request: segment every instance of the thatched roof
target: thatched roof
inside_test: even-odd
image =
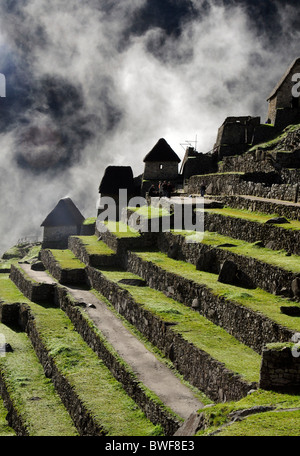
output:
[[[156,144],[153,148],[145,157],[143,161],[146,162],[175,162],[179,163],[181,160],[169,145],[164,138],[161,138]]]
[[[66,198],[61,199],[55,207],[49,214],[44,221],[41,226],[47,227],[54,226],[77,226],[82,224],[85,219],[79,210],[70,198],[66,197]]]
[[[293,61],[293,62],[288,68],[287,70],[276,86],[274,88],[271,93],[267,99],[267,101],[268,101],[275,96],[277,92],[280,88],[284,82],[291,73],[296,65],[300,63],[300,56]]]
[[[134,190],[134,179],[132,169],[130,166],[108,166],[106,169],[103,177],[99,187],[99,193],[109,195],[117,195],[120,189],[127,189],[129,194],[133,194]]]

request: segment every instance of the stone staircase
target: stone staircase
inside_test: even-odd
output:
[[[205,207],[205,236],[201,242],[188,242],[185,232],[123,233],[110,230],[92,235],[70,237],[68,249],[63,251],[42,250],[36,263],[12,264],[9,277],[7,273],[0,274],[0,330],[12,348],[0,361],[0,393],[8,413],[7,422],[16,435],[183,435],[196,434],[207,426],[206,420],[201,418],[208,405],[231,401],[238,402],[254,391],[266,387],[288,394],[297,391],[297,366],[286,367],[286,372],[294,373],[279,385],[277,376],[267,387],[264,359],[267,344],[288,346],[300,331],[298,319],[300,263],[299,256],[298,204],[264,200],[244,195],[240,197],[219,198],[223,204]],[[18,378],[23,378],[17,371],[20,342],[17,337],[26,339],[26,348],[31,357],[28,366],[37,365],[38,376],[45,384],[37,387],[30,368],[24,381],[33,385],[30,399],[26,398],[17,380],[18,388],[11,389]],[[48,407],[64,418],[59,420],[50,414],[42,426],[37,416],[42,407]],[[289,223],[266,223],[276,215],[287,217]],[[274,363],[273,369],[276,375],[278,366]],[[62,423],[59,429],[52,422]],[[228,264],[230,273],[225,274]]]

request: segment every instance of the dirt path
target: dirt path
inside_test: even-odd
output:
[[[108,341],[133,370],[140,381],[144,384],[160,398],[166,406],[170,407],[171,409],[185,420],[195,411],[203,407],[203,404],[196,398],[191,390],[186,386],[162,363],[129,331],[125,327],[120,319],[100,300],[91,292],[71,287],[65,287],[74,297],[77,300],[94,306],[86,307],[86,311],[95,324],[104,335]],[[29,264],[23,264],[22,266],[26,273],[39,282],[48,283],[53,283],[53,279],[44,271],[32,271]]]

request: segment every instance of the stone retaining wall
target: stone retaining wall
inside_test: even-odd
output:
[[[299,394],[300,376],[300,361],[298,347],[295,346],[296,354],[293,354],[293,346],[284,346],[278,347],[273,347],[269,346],[265,347],[262,353],[262,360],[260,378],[260,388],[267,390],[289,393]]]
[[[241,155],[239,155],[224,157],[223,158],[218,167],[220,172],[243,172],[247,173],[258,172],[273,172],[275,169],[275,160],[266,152],[262,150],[259,150],[251,152],[247,152]]]
[[[104,432],[94,420],[90,413],[86,408],[84,404],[77,395],[72,386],[65,377],[58,369],[54,360],[50,355],[47,349],[44,345],[37,329],[35,320],[28,305],[23,303],[18,303],[18,316],[14,315],[16,318],[15,324],[18,324],[21,330],[26,332],[31,342],[39,360],[43,367],[46,377],[51,379],[62,401],[69,413],[78,431],[83,436],[94,435],[104,435]],[[9,413],[9,424],[14,428],[18,435],[29,435],[13,404],[10,399],[9,393],[6,394],[0,377],[1,393],[5,399],[5,403],[8,407]]]
[[[127,237],[129,236],[120,237],[109,231],[101,232],[100,233],[96,227],[96,236],[97,236],[108,245],[108,247],[115,251],[117,255],[120,259],[121,265],[123,265],[123,260],[127,250],[148,248],[152,246],[156,241],[157,233],[145,232],[141,232],[139,236]],[[127,213],[131,214],[131,210]]]
[[[65,376],[58,369],[55,362],[44,345],[36,327],[34,319],[29,318],[26,324],[26,331],[32,343],[38,358],[44,369],[46,377],[50,378],[62,401],[69,413],[80,435],[85,436],[103,436],[105,433],[101,426],[96,422],[90,412],[87,408]]]
[[[106,341],[101,339],[99,335],[92,328],[88,320],[84,318],[78,306],[82,307],[84,303],[77,304],[75,300],[69,295],[63,286],[53,285],[54,289],[54,301],[55,305],[60,307],[69,317],[78,333],[82,336],[83,340],[88,344],[104,363],[116,379],[120,382],[127,393],[140,407],[151,422],[161,425],[166,435],[173,435],[181,424],[179,419],[168,411],[164,406],[147,395],[142,384],[139,383],[134,375],[125,366],[123,362],[115,357],[107,346]],[[30,318],[30,309],[28,306],[19,304],[8,304],[2,303],[0,306],[0,321],[5,324],[12,326],[18,326],[23,330],[28,331],[28,322]],[[40,348],[39,336],[34,331],[34,346],[38,351],[42,350],[42,354],[38,355],[47,372],[52,372],[52,362],[45,350]],[[21,277],[24,271],[20,270],[16,282],[16,286],[21,285],[22,289],[26,289],[25,283],[31,284],[30,279],[24,275],[22,280]],[[55,371],[56,379],[56,383],[60,381],[59,372]],[[70,415],[77,416],[76,408]],[[63,389],[69,386],[62,386],[58,387]],[[78,400],[74,401],[77,405]]]
[[[275,226],[270,224],[260,223],[236,217],[232,217],[220,214],[209,212],[205,212],[204,223],[204,229],[208,231],[214,232],[234,238],[244,240],[251,243],[258,241],[262,241],[265,246],[272,241],[269,247],[275,250],[284,250],[289,253],[293,254],[300,255],[300,230],[285,229],[279,226]]]
[[[147,417],[152,423],[161,425],[164,431],[165,435],[173,435],[179,427],[181,423],[175,416],[170,413],[160,404],[147,395],[142,384],[139,383],[133,373],[126,368],[124,364],[113,355],[107,346],[105,340],[101,340],[99,334],[95,333],[91,327],[87,319],[83,317],[82,313],[72,298],[67,293],[65,289],[57,287],[57,299],[61,308],[69,317],[78,333],[82,336],[83,340],[88,344],[104,363],[108,368],[116,379],[120,382],[127,393],[139,406],[143,411]],[[80,306],[83,305],[81,301]]]
[[[28,430],[22,418],[19,414],[11,398],[8,390],[6,384],[5,379],[0,368],[0,395],[3,400],[4,405],[7,409],[8,413],[6,417],[8,424],[15,432],[17,436],[29,436]]]
[[[57,261],[50,250],[44,249],[46,250],[41,250],[40,255],[40,259],[45,267],[55,279],[57,279],[59,283],[63,284],[67,284],[86,285],[86,272],[85,268],[63,269]]]
[[[72,251],[77,258],[85,264],[94,267],[108,266],[109,267],[115,266],[119,264],[119,256],[116,254],[102,254],[104,255],[96,254],[92,254],[88,253],[86,249],[82,240],[76,237],[70,237],[68,243],[68,249]]]
[[[200,188],[202,183],[205,182],[207,189],[207,194],[220,196],[223,195],[249,195],[273,199],[289,201],[296,201],[298,194],[298,183],[280,183],[272,182],[271,177],[276,175],[273,173],[266,173],[264,178],[266,182],[258,182],[254,179],[258,179],[259,175],[255,173],[248,176],[242,173],[221,174],[193,176],[188,180],[187,191],[190,194],[200,194]],[[277,179],[280,179],[279,174]]]
[[[240,255],[232,251],[207,245],[200,243],[196,243],[186,242],[186,237],[179,235],[175,235],[170,232],[160,233],[158,240],[158,246],[159,250],[171,256],[176,259],[181,260],[197,265],[200,256],[205,256],[213,251],[216,259],[215,268],[220,269],[220,265],[226,260],[230,260],[234,262],[240,270],[247,274],[247,275],[256,286],[271,293],[278,294],[282,294],[294,300],[299,300],[299,296],[294,296],[292,285],[293,280],[300,276],[300,273],[293,273],[283,269],[264,262],[251,257]]]
[[[282,204],[270,201],[255,199],[248,198],[240,196],[230,196],[224,196],[219,199],[227,206],[233,208],[249,210],[255,212],[259,212],[272,215],[276,215],[284,217],[291,220],[300,220],[300,206],[293,205],[292,203],[288,204]]]
[[[226,330],[229,334],[233,335],[236,339],[260,353],[265,345],[270,342],[290,341],[295,332],[282,326],[263,315],[239,304],[228,300],[223,297],[215,295],[206,285],[198,283],[162,269],[153,263],[142,259],[136,253],[128,252],[128,270],[146,280],[150,287],[161,291],[166,295],[190,307],[192,307],[209,320]]]
[[[32,302],[39,303],[52,302],[54,297],[54,285],[52,284],[40,283],[36,282],[31,279],[26,277],[24,272],[21,266],[12,264],[10,274],[10,279],[13,281],[23,294],[25,296]]]
[[[134,301],[130,294],[115,283],[109,280],[98,270],[88,267],[88,274],[92,287],[101,292],[111,303],[117,310],[122,315],[142,333],[146,337],[169,357],[179,372],[183,375],[185,379],[198,388],[215,401],[222,401],[237,400],[245,396],[249,391],[257,386],[256,383],[248,383],[232,372],[225,368],[223,364],[210,357],[207,353],[197,348],[185,340],[182,336],[172,329],[172,325],[160,319]]]

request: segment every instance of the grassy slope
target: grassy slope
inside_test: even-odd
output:
[[[103,241],[99,241],[97,236],[93,235],[91,236],[73,236],[75,237],[81,241],[86,250],[89,254],[106,255],[111,255],[116,253],[106,245]]]
[[[73,436],[78,435],[69,415],[63,405],[50,380],[45,377],[43,369],[26,334],[15,331],[0,323],[0,332],[5,335],[5,340],[12,346],[14,351],[0,358],[0,368],[7,385],[16,410],[18,410],[31,436]]]
[[[132,228],[131,228],[126,224],[122,222],[118,222],[108,221],[109,222],[105,222],[105,224],[108,230],[117,237],[120,238],[128,237],[132,238],[136,237],[140,237],[140,235],[137,231]]]
[[[58,368],[69,381],[77,393],[98,422],[102,424],[107,435],[152,435],[157,432],[157,428],[145,418],[144,414],[140,411],[132,399],[127,396],[120,384],[113,377],[103,363],[91,349],[84,343],[82,339],[74,329],[70,321],[59,308],[46,308],[30,302],[23,297],[12,282],[3,273],[0,277],[0,297],[7,302],[17,302],[22,296],[22,301],[27,301],[34,316],[37,328],[50,354],[54,359]],[[24,361],[24,366],[28,365]]]
[[[287,252],[283,250],[278,250],[276,251],[259,246],[255,243],[250,243],[219,234],[215,232],[210,232],[206,231],[203,237],[201,232],[201,238],[199,242],[214,247],[218,247],[224,250],[227,250],[234,253],[256,259],[263,262],[270,264],[295,273],[300,273],[300,257],[297,255],[287,255]],[[174,232],[175,235],[180,234],[188,237],[192,236],[195,242],[197,242],[197,233],[194,234],[190,232]],[[232,244],[234,247],[225,246],[223,248],[221,244]]]
[[[2,400],[0,398],[0,437],[5,437],[10,436],[8,437],[14,436],[16,435],[14,430],[9,426],[6,419],[7,413],[7,412],[6,408],[5,408]]]
[[[75,256],[71,251],[67,249],[65,250],[60,250],[52,249],[51,252],[56,261],[59,263],[63,270],[64,269],[84,269],[85,267],[84,263],[83,263],[77,258]]]
[[[209,424],[208,428],[204,431],[199,431],[198,434],[204,436],[219,429],[221,432],[215,435],[226,436],[291,436],[295,435],[299,436],[300,411],[296,410],[292,410],[300,407],[300,395],[295,395],[283,394],[270,391],[259,390],[236,402],[230,402],[223,404],[217,404],[207,409],[203,410]],[[220,427],[231,421],[229,414],[235,411],[248,409],[259,406],[273,406],[275,411],[269,412],[257,413],[244,419],[243,421],[238,421],[227,427],[222,428]],[[285,411],[289,408],[291,411]]]
[[[205,209],[205,212],[219,214],[230,217],[243,219],[260,223],[264,223],[268,220],[278,215],[274,214],[265,214],[248,210],[238,209],[227,207],[220,209]],[[300,230],[300,221],[292,220],[288,220],[289,223],[279,224],[274,224],[274,225],[285,229],[294,230]]]
[[[30,261],[37,257],[39,252],[41,248],[41,245],[29,245],[25,246],[19,245],[21,246],[15,246],[11,248],[3,255],[5,257],[0,259],[0,269],[9,269],[12,263],[15,263],[21,260],[24,261]]]
[[[256,145],[250,149],[248,150],[250,151],[254,151],[259,148],[260,149],[269,149],[267,150],[274,149],[278,144],[278,143],[287,137],[288,133],[292,132],[300,128],[300,124],[295,124],[297,125],[291,125],[285,128],[282,133],[273,139],[269,141]]]
[[[260,360],[260,356],[252,350],[239,342],[225,331],[186,306],[167,297],[162,293],[148,287],[136,287],[128,285],[118,284],[128,290],[135,300],[145,308],[149,310],[163,320],[177,324],[172,329],[182,335],[185,339],[225,364],[228,368],[242,376],[248,381],[258,381],[259,377]],[[128,272],[112,270],[102,270],[103,274],[107,276],[110,280],[117,282],[123,278],[136,278],[136,276]]]
[[[197,270],[194,265],[181,261],[171,259],[166,255],[160,252],[140,252],[137,254],[147,261],[151,261],[161,268],[206,286],[216,295],[224,297],[229,300],[250,308],[267,316],[278,323],[291,329],[300,332],[300,324],[299,319],[282,314],[279,307],[285,305],[287,306],[291,305],[291,301],[264,291],[258,288],[249,290],[234,286],[221,283],[217,281],[218,275]]]

